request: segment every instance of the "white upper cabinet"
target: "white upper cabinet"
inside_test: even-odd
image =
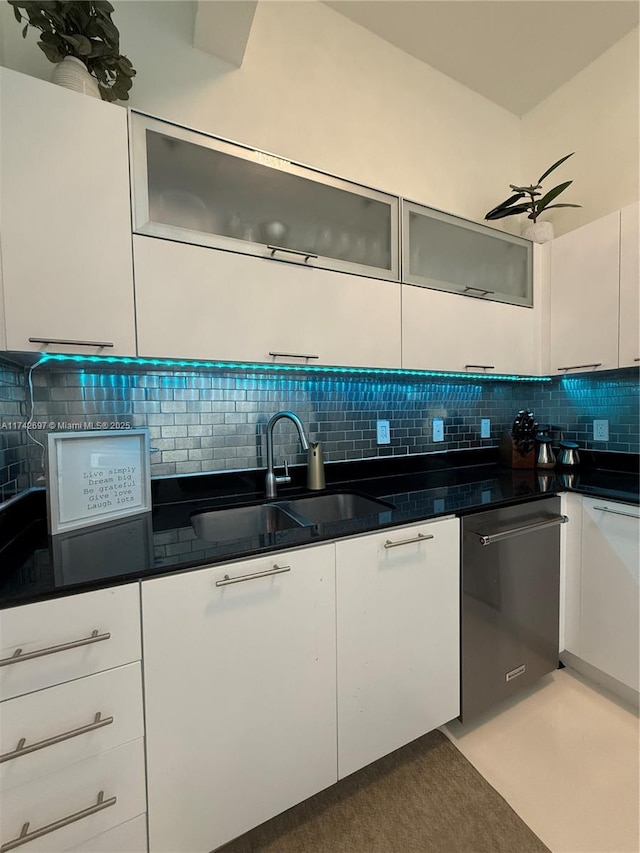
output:
[[[296,164],[282,158],[132,112],[131,121],[134,228],[136,233],[316,266],[397,280],[399,276],[398,245],[398,198]]]
[[[471,298],[462,298],[458,295],[402,284],[402,335],[403,367],[410,369],[438,370],[484,374],[512,374],[535,375],[539,372],[538,313],[530,309]]]
[[[639,238],[640,234],[639,204],[635,203],[622,209],[620,229],[620,322],[619,367],[636,366],[640,365],[640,330],[639,326],[640,312]]]
[[[302,268],[298,265],[135,235],[134,244],[139,356],[295,364],[400,367],[400,284],[321,269]]]
[[[443,212],[403,200],[403,282],[464,294],[473,297],[531,307],[533,296],[533,254],[531,241],[510,234],[482,224],[462,219]]]
[[[555,239],[551,246],[550,339],[550,375],[556,375],[560,372],[606,370],[618,367],[618,332],[620,249],[620,213],[617,211]]]
[[[126,110],[3,68],[0,72],[2,142],[1,151],[2,205],[0,227],[4,300],[0,322],[6,333],[5,347],[9,350],[135,355],[135,342]]]

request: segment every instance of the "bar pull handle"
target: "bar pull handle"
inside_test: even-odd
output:
[[[100,791],[97,796],[97,800],[95,804],[66,817],[51,823],[29,833],[30,822],[26,822],[23,826],[20,835],[16,838],[4,844],[0,848],[0,853],[15,849],[38,838],[62,828],[70,824],[95,814],[100,811],[116,804],[117,800],[115,796],[105,800],[104,797],[104,791]]]
[[[465,286],[464,291],[466,293],[472,291],[478,292],[483,296],[493,294],[495,294],[495,291],[471,286]]]
[[[271,257],[274,257],[276,252],[282,252],[305,258],[304,259],[304,264],[308,263],[309,259],[317,259],[318,255],[309,252],[291,249],[290,248],[271,245],[267,245],[267,247],[271,253]]]
[[[632,360],[635,362],[640,362],[640,357],[637,357]]]
[[[471,368],[478,369],[491,370],[496,369],[494,365],[472,364],[465,364],[465,369],[469,369]]]
[[[310,360],[313,359],[318,359],[321,357],[316,354],[296,353],[276,351],[269,351],[269,355],[273,357],[280,357],[297,358]]]
[[[384,548],[388,549],[409,544],[417,543],[428,540],[434,539],[434,535],[429,534],[427,535],[419,533],[416,537],[411,538],[397,541],[387,540],[384,544]]]
[[[94,341],[77,340],[50,338],[29,337],[29,342],[34,343],[61,345],[82,346],[87,347],[112,348],[115,346],[114,342]]]
[[[637,520],[640,519],[639,515],[633,513],[616,510],[601,506],[594,506],[593,509],[601,511],[607,513],[629,517],[633,518]]]
[[[11,657],[0,660],[0,667],[9,665],[76,648],[110,639],[111,635],[109,632],[103,634],[99,634],[97,628],[91,633],[90,637],[42,649],[27,653],[23,653],[21,648],[18,648]]]
[[[74,729],[25,746],[26,738],[20,738],[16,748],[11,752],[0,755],[0,764],[22,756],[27,755],[39,750],[78,736],[91,732],[108,725],[112,724],[114,720],[113,716],[102,718],[101,712],[97,712],[92,723]]]
[[[216,587],[219,587],[242,582],[275,575],[291,571],[291,566],[280,566],[274,564],[273,568],[268,570],[235,577],[229,577],[229,575],[225,575],[223,579],[216,581]]]
[[[482,546],[487,546],[514,536],[534,532],[568,522],[569,517],[562,515],[539,522],[529,524],[492,534],[484,534],[476,533]]]
[[[602,363],[594,363],[590,364],[583,364],[570,366],[558,367],[557,370],[560,371],[565,371],[579,369],[592,368],[596,368],[602,366]]]

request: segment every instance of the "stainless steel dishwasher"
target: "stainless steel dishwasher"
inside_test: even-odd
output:
[[[560,525],[568,519],[560,513],[560,498],[552,497],[518,505],[469,515],[462,518],[461,711],[460,718],[465,722],[475,719],[492,706],[518,693],[558,667],[560,546]]]

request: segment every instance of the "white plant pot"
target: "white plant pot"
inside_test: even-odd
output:
[[[75,57],[70,56],[66,56],[63,60],[55,65],[51,79],[53,83],[83,94],[96,98],[101,99],[100,91],[97,80],[92,76],[83,62]]]
[[[541,244],[551,241],[554,237],[553,223],[546,221],[541,221],[539,222],[533,222],[525,226],[522,231],[522,236],[525,238]]]

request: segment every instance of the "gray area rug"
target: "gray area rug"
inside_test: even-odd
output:
[[[548,849],[445,736],[440,731],[433,731],[332,786],[219,849],[218,853],[551,853]]]

